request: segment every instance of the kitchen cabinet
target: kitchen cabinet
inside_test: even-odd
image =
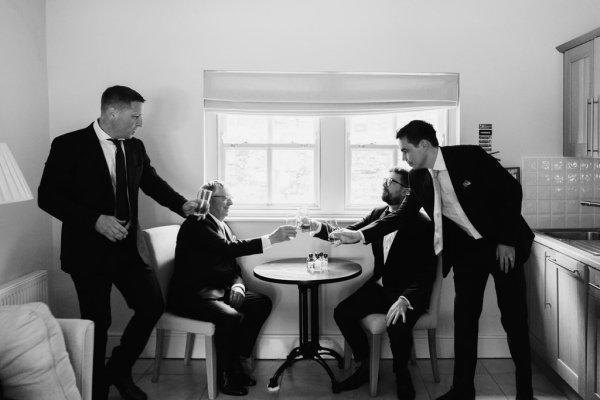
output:
[[[587,391],[586,399],[600,399],[600,304],[600,271],[590,269],[588,289],[588,319],[587,342]]]
[[[600,28],[557,47],[564,55],[563,76],[563,155],[574,157],[600,157]]]
[[[576,393],[585,396],[586,372],[586,330],[587,308],[587,281],[588,267],[582,263],[550,248],[535,242],[528,262],[530,334],[533,349]]]

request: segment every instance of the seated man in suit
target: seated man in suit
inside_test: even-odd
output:
[[[422,214],[417,214],[400,229],[372,242],[374,261],[373,274],[361,288],[340,303],[334,311],[334,318],[344,337],[351,347],[358,367],[352,375],[341,383],[341,390],[353,390],[368,382],[369,374],[368,368],[369,350],[368,339],[360,324],[361,319],[370,314],[377,313],[386,313],[387,328],[393,355],[393,363],[396,376],[398,398],[403,399],[415,399],[415,394],[407,364],[412,348],[412,329],[419,317],[427,310],[432,286],[435,278],[437,262],[431,242],[433,226],[429,219]],[[384,179],[381,198],[388,205],[375,208],[359,222],[349,226],[348,230],[358,230],[385,216],[390,212],[396,210],[410,191],[408,187],[408,171],[398,168],[391,168],[388,178]],[[318,232],[314,235],[326,241],[332,228],[324,223],[322,228],[312,227]],[[320,224],[317,220],[310,223]]]
[[[174,273],[170,285],[167,307],[170,311],[182,316],[215,323],[216,327],[215,336],[219,374],[218,379],[219,389],[227,395],[242,396],[248,393],[246,386],[253,386],[257,383],[241,366],[251,355],[256,340],[261,328],[271,311],[271,300],[265,295],[247,290],[244,284],[240,267],[236,260],[239,256],[261,253],[272,245],[295,237],[296,229],[292,226],[281,226],[269,235],[247,240],[237,240],[227,225],[223,222],[233,201],[226,186],[220,181],[212,181],[201,187],[212,191],[209,212],[205,218],[190,217],[185,220],[180,229],[177,239]]]

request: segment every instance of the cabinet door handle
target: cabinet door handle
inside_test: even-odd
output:
[[[591,120],[593,105],[592,106],[592,101],[589,97],[587,100],[586,109],[586,143],[587,154],[589,155],[591,153],[591,149],[590,145],[592,133]]]
[[[600,129],[598,129],[598,117],[600,113],[600,109],[598,109],[598,97],[594,97],[592,104],[592,152],[597,153],[600,149],[599,143],[600,139]],[[594,146],[594,142],[596,143]]]
[[[600,291],[600,286],[594,285],[596,284],[588,283],[589,285],[590,286],[595,289],[599,291]]]

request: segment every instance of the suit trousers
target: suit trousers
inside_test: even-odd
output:
[[[270,314],[273,305],[270,298],[263,294],[250,291],[246,291],[245,299],[240,309],[235,309],[228,304],[230,290],[226,290],[224,298],[218,299],[203,299],[199,297],[194,301],[186,304],[184,309],[178,309],[175,313],[188,318],[211,322],[215,324],[215,341],[217,356],[217,366],[220,378],[222,372],[233,373],[239,368],[239,357],[251,357],[256,340],[263,325]]]
[[[455,361],[453,383],[454,387],[471,391],[474,386],[474,377],[477,359],[478,328],[486,284],[489,276],[493,276],[497,297],[497,302],[501,315],[501,322],[507,335],[509,348],[515,367],[517,393],[525,396],[531,393],[532,387],[531,356],[527,316],[526,286],[523,263],[517,264],[507,273],[502,272],[496,259],[496,244],[480,240],[466,240],[461,247],[463,255],[453,263],[455,291],[454,314],[454,329],[455,341],[454,345]]]
[[[93,372],[93,400],[106,400],[110,380],[118,379],[131,374],[132,367],[145,347],[154,327],[164,310],[164,302],[159,284],[154,270],[142,261],[136,247],[135,240],[133,236],[122,242],[115,243],[107,259],[104,272],[99,274],[71,274],[78,296],[81,314],[81,318],[91,320],[95,323]],[[111,289],[114,284],[134,312],[121,337],[120,344],[113,349],[111,356],[105,368],[105,359],[107,340],[107,332],[111,324]]]
[[[363,362],[367,360],[369,355],[369,345],[367,336],[359,322],[369,314],[378,313],[387,314],[390,307],[400,296],[402,292],[387,289],[374,282],[368,282],[339,304],[334,311],[334,318],[341,332],[351,348],[356,361]],[[415,309],[407,311],[405,324],[400,318],[395,324],[389,326],[387,330],[393,356],[394,371],[400,371],[407,366],[413,343],[412,330],[418,319],[423,314],[424,310]]]

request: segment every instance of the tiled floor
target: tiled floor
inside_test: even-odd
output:
[[[335,400],[350,399],[369,399],[368,384],[354,391],[335,394],[331,393],[331,384],[326,373],[316,362],[302,361],[297,363],[283,374],[280,384],[280,391],[270,393],[267,389],[268,381],[283,360],[257,360],[254,375],[259,384],[251,389],[247,396],[241,398],[248,400],[261,399],[308,399],[312,400],[329,399]],[[148,393],[150,400],[192,400],[208,399],[204,360],[194,360],[190,366],[184,366],[181,359],[164,360],[161,366],[161,374],[158,383],[151,383],[152,359],[140,359],[134,369],[134,379],[141,388]],[[495,400],[514,399],[514,369],[511,359],[483,359],[478,362],[475,381],[478,399]],[[411,367],[411,374],[417,393],[417,400],[427,400],[434,399],[448,390],[452,380],[453,360],[440,360],[441,383],[434,382],[429,360],[417,360],[417,365]],[[551,400],[568,399],[535,366],[533,379],[535,396],[537,400]],[[396,399],[394,378],[391,368],[391,360],[381,360],[378,399]],[[337,377],[346,377],[351,372],[337,369],[335,362],[329,363]],[[120,396],[112,386],[109,400],[119,400]],[[219,394],[218,399],[235,398]]]

